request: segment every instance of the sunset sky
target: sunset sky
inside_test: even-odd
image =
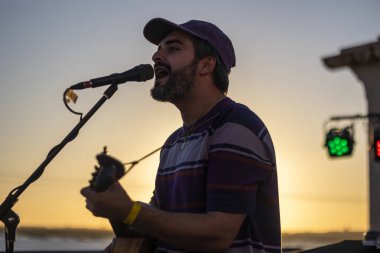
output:
[[[323,57],[339,54],[340,49],[376,41],[380,35],[380,1],[376,0],[277,0],[207,0],[178,1],[70,0],[0,0],[0,202],[14,188],[23,183],[42,162],[51,148],[60,142],[79,121],[78,117],[67,110],[61,99],[65,89],[75,83],[129,69],[139,64],[152,63],[151,56],[157,48],[145,40],[142,34],[143,27],[151,18],[162,17],[180,23],[193,19],[207,20],[216,24],[229,36],[235,47],[237,63],[231,74],[229,95],[233,100],[246,104],[264,120],[271,133],[276,149],[279,179],[282,227],[284,232],[317,232],[349,230],[368,231],[368,170],[366,121],[355,122],[355,149],[352,157],[335,160],[329,159],[323,146],[325,133],[324,124],[331,116],[340,115],[367,114],[367,106],[363,86],[348,68],[330,72],[321,62]],[[106,144],[111,155],[125,162],[136,160],[162,145],[168,135],[182,124],[179,113],[173,105],[154,101],[148,93],[154,81],[143,83],[121,83],[118,91],[81,130],[77,139],[68,144],[60,154],[50,163],[42,177],[25,191],[13,209],[21,218],[20,226],[110,228],[106,220],[93,217],[85,208],[84,200],[78,192],[87,184],[96,162],[95,156]],[[154,155],[135,167],[121,182],[134,199],[148,202],[153,188],[155,173],[158,163],[158,155]],[[101,97],[105,88],[77,91],[79,98],[73,109],[86,113]]]

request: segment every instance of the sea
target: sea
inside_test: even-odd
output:
[[[83,231],[80,233],[73,233],[69,234],[65,233],[58,233],[44,230],[43,233],[22,233],[16,236],[16,240],[14,244],[14,252],[21,251],[100,251],[107,247],[110,243],[112,241],[113,235],[109,233],[98,235],[83,236]],[[329,233],[313,233],[291,234],[284,234],[282,239],[283,248],[283,252],[299,252],[305,250],[318,248],[340,242],[344,240],[362,240],[362,233],[358,232],[331,232]],[[0,252],[5,252],[5,239],[0,239]]]
[[[31,237],[19,236],[14,243],[14,252],[21,251],[100,251],[104,249],[112,240],[112,238],[85,239],[66,238],[52,237],[43,237],[45,238]],[[0,240],[0,252],[5,252],[5,240]]]

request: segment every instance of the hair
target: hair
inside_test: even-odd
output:
[[[195,37],[194,36],[192,40],[195,52],[195,60],[197,61],[206,57],[210,56],[215,58],[216,62],[216,63],[212,78],[214,83],[221,92],[226,93],[227,93],[228,89],[229,83],[228,73],[225,67],[218,54],[212,46],[207,42],[199,38]]]

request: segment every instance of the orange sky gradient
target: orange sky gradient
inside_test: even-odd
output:
[[[325,132],[323,125],[330,116],[338,115],[366,114],[366,101],[362,85],[348,69],[332,72],[324,67],[320,59],[324,56],[338,54],[340,49],[376,40],[380,34],[380,2],[375,0],[349,1],[244,1],[203,1],[197,0],[186,3],[175,1],[130,1],[110,0],[58,1],[37,0],[33,1],[0,1],[0,116],[1,122],[0,141],[0,202],[14,188],[24,182],[44,159],[50,149],[61,141],[80,119],[66,110],[62,102],[62,94],[66,88],[78,82],[126,70],[143,63],[152,63],[151,56],[157,48],[143,39],[142,30],[147,21],[158,16],[177,22],[198,19],[214,22],[230,36],[235,48],[238,64],[231,72],[229,96],[234,100],[246,104],[262,118],[270,130],[276,149],[279,180],[282,227],[284,232],[318,232],[352,230],[365,232],[368,228],[367,129],[364,121],[355,123],[355,149],[352,157],[335,160],[329,159],[323,145]],[[85,208],[84,200],[78,191],[87,184],[96,163],[95,155],[107,144],[110,154],[125,162],[138,159],[161,146],[169,134],[182,125],[180,115],[173,105],[153,101],[148,93],[154,81],[143,83],[129,83],[120,85],[117,92],[82,129],[77,139],[67,145],[64,149],[49,165],[41,178],[24,192],[13,210],[21,216],[20,226],[110,228],[107,220],[93,217]],[[159,158],[156,154],[135,167],[121,182],[134,199],[149,202]],[[105,88],[78,91],[79,99],[74,109],[86,113],[100,98]]]

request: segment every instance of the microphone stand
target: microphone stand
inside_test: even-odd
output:
[[[5,239],[6,253],[13,253],[14,244],[17,225],[18,225],[20,221],[19,217],[12,209],[12,208],[18,200],[19,196],[24,192],[29,185],[37,180],[43,173],[46,167],[64,147],[67,143],[75,139],[79,133],[79,131],[84,125],[95,113],[103,104],[106,100],[111,98],[118,88],[117,84],[113,84],[109,86],[100,99],[61,142],[61,143],[52,148],[48,154],[46,158],[41,164],[25,182],[21,185],[12,190],[0,206],[0,220],[4,223],[5,227]]]

